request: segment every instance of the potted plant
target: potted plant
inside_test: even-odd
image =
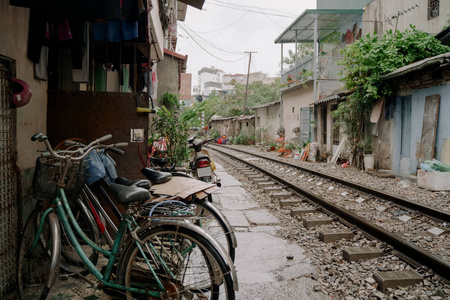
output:
[[[275,151],[276,143],[273,142],[269,144],[269,150],[271,151]]]
[[[366,172],[370,169],[374,169],[375,158],[373,153],[373,149],[372,140],[370,136],[369,135],[364,142],[359,144],[360,149],[363,154],[364,165]]]

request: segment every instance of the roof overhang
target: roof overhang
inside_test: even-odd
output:
[[[196,8],[200,10],[201,10],[205,1],[206,0],[178,0],[178,1],[186,4]]]
[[[333,32],[338,31],[347,23],[354,23],[362,20],[362,15],[365,13],[363,9],[310,9],[306,10],[275,39],[275,43],[295,43],[296,41],[299,43],[311,43],[314,41],[315,21],[317,18],[317,40],[319,41],[323,39]]]
[[[446,65],[450,63],[450,52],[448,52],[443,54],[427,58],[407,65],[399,68],[390,73],[380,76],[381,79],[387,80],[397,78],[408,74],[413,72],[422,70],[427,67],[435,65]]]
[[[185,21],[187,9],[187,5],[186,4],[179,1],[177,7],[177,20],[181,21]]]

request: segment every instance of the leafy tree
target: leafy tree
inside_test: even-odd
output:
[[[368,137],[370,114],[376,100],[385,95],[390,95],[393,90],[379,77],[391,72],[405,65],[430,57],[450,51],[450,47],[443,45],[434,37],[411,26],[411,30],[400,32],[387,31],[383,36],[379,36],[375,33],[367,35],[347,46],[343,51],[344,57],[339,64],[343,65],[342,80],[346,89],[352,92],[347,101],[340,103],[338,107],[332,114],[336,121],[337,126],[342,125],[350,143],[354,158],[368,146],[364,139]]]
[[[301,43],[297,44],[297,60],[299,60],[304,57],[309,56],[313,56],[314,54],[314,47],[313,43]],[[288,65],[288,69],[289,68],[294,66],[295,59],[295,55],[294,51],[290,50],[288,52],[288,56],[284,57],[283,58],[283,64]]]

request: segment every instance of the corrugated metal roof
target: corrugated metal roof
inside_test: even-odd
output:
[[[345,23],[356,22],[361,21],[364,10],[360,9],[313,9],[309,10],[306,10],[275,39],[275,43],[295,43],[296,38],[296,34],[298,43],[309,43],[314,41],[314,22],[317,15],[317,25],[318,39],[319,41],[335,31],[339,31]]]
[[[450,52],[447,52],[447,53],[424,59],[414,63],[401,67],[390,73],[380,76],[380,78],[385,79],[390,79],[402,76],[414,71],[416,71],[428,66],[435,64],[439,64],[446,63],[450,62]]]
[[[272,105],[280,103],[280,101],[273,101],[275,102],[271,102],[267,103],[252,107],[252,109],[262,108],[265,107],[272,106]]]
[[[315,102],[314,104],[319,104],[327,102],[341,98],[339,94],[334,94],[332,95],[331,95]]]

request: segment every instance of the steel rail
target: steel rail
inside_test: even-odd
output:
[[[399,236],[384,229],[339,206],[332,204],[322,197],[314,194],[307,190],[299,187],[289,182],[250,162],[236,157],[228,153],[218,149],[213,149],[224,155],[228,156],[245,164],[265,174],[286,187],[304,196],[345,221],[357,227],[362,231],[375,238],[387,243],[403,255],[418,263],[426,266],[446,280],[450,280],[450,263],[447,261],[417,246],[412,243],[401,238]]]
[[[240,149],[236,149],[225,146],[218,146],[221,147],[228,148],[239,152],[251,155],[265,159],[304,171],[333,181],[349,187],[372,195],[382,199],[387,200],[404,207],[419,212],[428,216],[442,221],[443,222],[450,223],[450,212],[446,211],[438,210],[428,205],[418,203],[396,195],[353,182],[314,170],[309,168],[296,165],[292,163],[280,161],[276,159],[263,156],[258,154],[250,153]]]

